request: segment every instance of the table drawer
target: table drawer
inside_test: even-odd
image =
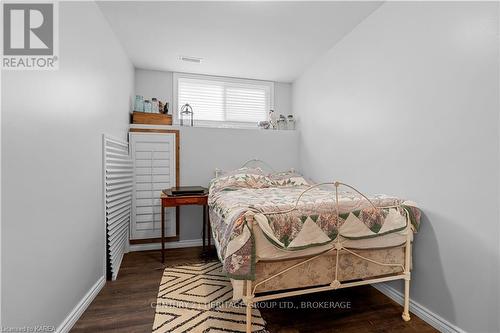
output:
[[[165,204],[169,206],[186,205],[206,205],[207,203],[207,198],[205,197],[176,197],[178,198],[173,198],[163,199],[166,200]]]

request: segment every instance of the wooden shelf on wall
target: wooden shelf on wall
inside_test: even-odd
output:
[[[140,124],[161,125],[172,125],[172,116],[170,115],[157,113],[135,112],[134,110],[132,117],[132,123],[135,124]]]

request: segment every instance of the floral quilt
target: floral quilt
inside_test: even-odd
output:
[[[259,226],[268,240],[277,247],[292,251],[326,244],[333,241],[339,236],[351,239],[360,239],[379,236],[403,230],[408,222],[412,223],[414,231],[418,230],[421,212],[413,204],[405,202],[398,198],[384,195],[376,195],[369,198],[379,208],[375,208],[365,199],[350,192],[339,192],[339,210],[337,214],[334,188],[314,188],[304,194],[294,210],[296,200],[308,187],[307,183],[301,176],[293,175],[287,180],[280,179],[278,184],[272,177],[255,172],[251,173],[242,172],[218,178],[212,182],[209,195],[210,220],[214,237],[218,246],[218,252],[223,264],[223,268],[228,277],[235,279],[255,279],[255,244],[252,229],[247,222],[250,216]]]

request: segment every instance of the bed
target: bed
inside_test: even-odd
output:
[[[212,235],[225,273],[231,279],[234,299],[242,299],[247,307],[247,332],[252,332],[251,313],[252,303],[284,297],[401,279],[405,280],[405,298],[402,318],[409,321],[409,290],[413,233],[419,229],[420,212],[414,203],[396,197],[384,195],[366,196],[350,185],[338,182],[315,184],[293,170],[282,172],[265,172],[260,167],[245,167],[226,173],[218,173],[210,185],[209,206]]]

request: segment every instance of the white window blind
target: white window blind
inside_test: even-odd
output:
[[[268,102],[269,98],[268,95],[269,93],[265,87],[255,87],[251,88],[247,87],[226,87],[226,120],[230,121],[247,122],[256,122],[266,120],[270,107]]]
[[[225,121],[224,85],[218,82],[212,81],[204,81],[188,79],[179,79],[178,85],[179,103],[179,109],[187,103],[190,104],[193,109],[193,118],[197,120]]]
[[[273,94],[273,84],[270,82],[247,80],[229,79],[225,80],[221,78],[213,79],[208,78],[177,77],[177,97],[178,119],[181,117],[180,112],[181,107],[187,103],[193,108],[193,117],[196,125],[208,125],[212,124],[216,125],[245,124],[256,126],[257,122],[268,119],[268,112],[272,108]]]

